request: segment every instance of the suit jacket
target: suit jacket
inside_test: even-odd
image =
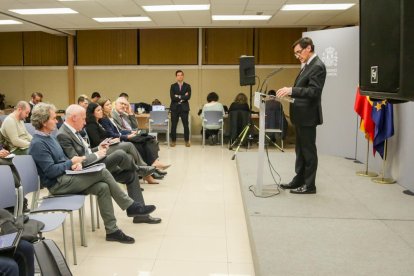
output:
[[[94,154],[88,154],[85,150],[84,144],[80,141],[76,135],[64,124],[63,124],[59,130],[57,135],[57,139],[63,150],[66,156],[70,159],[76,156],[87,156],[83,164],[88,164],[95,161],[98,157]],[[93,153],[99,149],[96,147],[91,149]]]
[[[170,96],[171,100],[170,111],[177,111],[178,104],[179,105],[181,105],[182,111],[189,111],[190,109],[188,101],[191,97],[191,86],[187,83],[185,82],[184,81],[180,91],[180,89],[178,83],[173,83],[170,88]],[[176,97],[176,95],[178,95],[182,97],[180,98]],[[185,94],[188,93],[187,95]]]
[[[297,77],[294,84],[291,97],[294,98],[294,103],[291,103],[290,108],[290,118],[293,124],[297,126],[315,126],[323,123],[321,100],[321,97],[326,77],[326,67],[317,55],[304,69]]]
[[[112,113],[112,117],[117,126],[120,130],[127,130],[121,125],[123,125],[122,120],[119,113],[115,110],[113,110]],[[131,126],[132,130],[139,128],[138,127],[138,123],[135,117],[135,115],[130,115],[124,114],[124,118],[128,123]]]
[[[128,141],[128,135],[125,135],[121,133],[117,127],[117,126],[114,125],[109,118],[105,117],[99,120],[99,121],[102,126],[105,130],[107,135],[107,137],[116,138],[120,138],[121,141]]]

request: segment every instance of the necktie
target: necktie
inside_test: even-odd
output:
[[[125,122],[123,117],[125,117],[121,114],[119,115],[121,120],[121,124],[123,128],[123,129],[127,129],[126,128]]]
[[[301,70],[299,75],[300,75],[304,72],[307,67],[307,64],[305,64]]]
[[[91,154],[90,153],[89,144],[88,146],[86,142],[83,138],[80,133],[81,132],[76,132],[76,135],[80,141],[84,148],[85,154],[87,153]]]

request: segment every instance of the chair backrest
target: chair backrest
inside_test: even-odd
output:
[[[168,119],[168,111],[151,111],[150,114],[150,123],[153,125],[167,125]]]
[[[221,111],[205,111],[204,113],[204,117],[203,124],[207,129],[208,127],[209,126],[221,126],[222,124],[223,116],[223,112]]]
[[[16,168],[20,178],[23,187],[24,195],[33,192],[37,192],[39,189],[39,180],[36,165],[31,155],[16,155],[13,159],[13,163]]]
[[[12,207],[16,206],[17,200],[17,198],[15,186],[13,175],[10,167],[6,165],[0,165],[0,174],[1,178],[0,191],[0,208],[3,208]]]
[[[235,139],[247,124],[248,124],[249,120],[250,112],[245,110],[234,110],[229,112],[230,129],[230,133],[231,139]]]
[[[34,126],[30,123],[25,123],[26,130],[27,130],[29,134],[33,136],[35,131],[35,130]]]

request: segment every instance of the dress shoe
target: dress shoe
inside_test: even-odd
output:
[[[148,215],[153,212],[156,208],[154,205],[144,205],[137,203],[139,202],[134,202],[133,204],[126,209],[127,216],[130,217],[134,217],[139,216]]]
[[[143,176],[144,177],[150,175],[154,172],[156,168],[152,166],[138,166],[137,172],[139,176]]]
[[[148,216],[134,217],[133,222],[134,223],[139,223],[156,224],[161,223],[161,218],[155,218],[149,215]]]
[[[165,177],[164,176],[159,174],[155,171],[152,173],[152,176],[154,179],[161,180]]]
[[[145,182],[149,184],[159,184],[159,182],[155,181],[155,180],[152,176],[153,175],[148,176],[144,178],[143,179],[145,185]]]
[[[188,141],[184,143],[186,144],[185,145],[186,147],[190,147],[191,145],[192,144]]]
[[[167,173],[166,171],[159,170],[161,169],[156,169],[155,172],[159,174],[164,176],[168,174]]]
[[[135,242],[134,238],[128,236],[120,230],[118,230],[113,233],[110,234],[106,234],[106,241],[114,241],[127,244],[131,244],[135,243]]]
[[[160,165],[156,167],[161,170],[165,170],[169,168],[171,165],[172,164],[167,164],[169,165]]]
[[[175,147],[176,146],[176,142],[171,142],[170,145],[170,147]]]
[[[291,182],[288,184],[282,184],[279,186],[283,189],[295,189],[301,187],[301,185],[299,185],[295,184]]]
[[[302,186],[296,189],[291,190],[290,193],[297,194],[316,194],[316,187],[308,187],[304,185],[305,186]]]

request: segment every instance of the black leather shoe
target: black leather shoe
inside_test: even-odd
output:
[[[168,174],[167,173],[166,171],[161,171],[163,170],[156,169],[155,172],[159,174],[164,176]]]
[[[291,190],[290,193],[297,194],[316,194],[316,187],[312,187],[302,186],[296,189]]]
[[[150,175],[154,172],[156,168],[152,166],[138,166],[137,172],[139,176],[145,177],[146,176]]]
[[[154,171],[152,174],[152,177],[155,179],[160,180],[164,178],[164,176],[159,174],[158,173]]]
[[[106,235],[106,241],[114,241],[127,244],[131,244],[135,243],[135,242],[134,238],[128,236],[120,230],[118,230],[113,233],[109,234]]]
[[[153,212],[156,208],[154,205],[146,205],[144,206],[136,202],[135,202],[130,206],[129,206],[126,211],[128,217],[134,217],[139,216],[148,215]]]
[[[283,189],[295,189],[301,187],[301,185],[295,184],[291,182],[288,184],[282,184],[279,186]]]
[[[161,223],[161,218],[155,218],[149,215],[147,216],[134,217],[133,222],[134,223],[139,223],[156,224]]]

